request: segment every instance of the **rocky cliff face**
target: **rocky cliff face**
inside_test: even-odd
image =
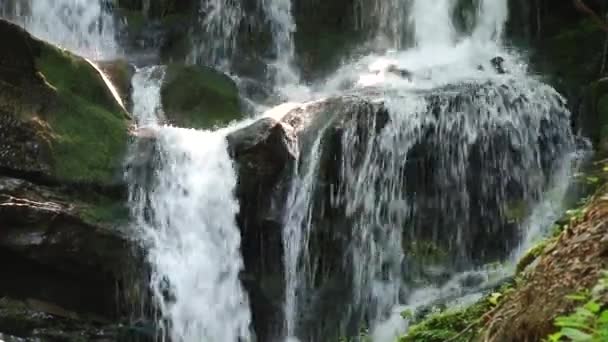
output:
[[[99,334],[98,327],[129,317],[133,305],[142,299],[136,279],[141,266],[139,253],[122,228],[128,217],[122,181],[122,162],[127,145],[129,116],[116,100],[97,70],[87,61],[34,38],[18,27],[5,21],[0,21],[0,36],[5,46],[0,53],[0,244],[2,282],[0,289],[0,331],[17,336],[47,338],[54,336],[87,333],[91,339]]]

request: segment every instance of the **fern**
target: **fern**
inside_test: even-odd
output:
[[[547,341],[552,342],[570,341],[577,342],[603,342],[608,341],[608,309],[601,304],[601,298],[608,290],[608,272],[604,272],[596,287],[591,291],[587,291],[567,297],[570,299],[582,303],[572,314],[559,317],[555,320],[555,325],[560,330],[549,336]]]

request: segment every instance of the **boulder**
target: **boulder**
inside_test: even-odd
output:
[[[227,75],[208,67],[190,66],[174,64],[168,66],[161,90],[161,97],[164,110],[168,121],[177,126],[189,128],[206,129],[225,125],[232,121],[242,118],[243,114],[240,107],[239,93],[236,85]]]
[[[147,272],[143,266],[141,252],[125,230],[129,213],[126,207],[126,192],[123,186],[122,165],[128,142],[129,115],[117,100],[96,66],[88,61],[35,38],[16,25],[0,20],[0,38],[5,48],[0,51],[0,261],[0,332],[25,338],[38,334],[44,340],[71,340],[62,334],[63,320],[70,320],[74,337],[92,325],[106,325],[122,321],[128,322],[128,315],[147,297],[145,279]],[[16,310],[13,301],[25,303]]]
[[[0,20],[0,34],[5,48],[0,53],[0,168],[29,175],[40,179],[78,183],[93,183],[107,185],[116,183],[127,143],[128,115],[115,99],[99,72],[88,61],[36,39],[17,26]]]
[[[561,157],[574,146],[569,126],[569,114],[561,98],[540,83],[532,86],[538,94],[521,95],[517,84],[497,84],[489,82],[452,85],[411,95],[367,89],[348,95],[325,99],[297,106],[281,116],[265,117],[228,137],[237,168],[238,182],[237,194],[241,208],[238,222],[242,231],[245,272],[258,284],[271,284],[261,290],[272,299],[271,290],[283,281],[283,269],[276,264],[282,258],[285,205],[290,199],[291,185],[308,172],[310,160],[316,160],[310,206],[304,210],[312,212],[307,248],[314,273],[302,276],[315,280],[302,304],[299,330],[304,339],[338,338],[354,331],[336,331],[336,326],[360,326],[365,323],[368,308],[352,306],[353,268],[351,254],[362,238],[353,227],[383,225],[401,234],[405,257],[404,261],[387,260],[381,271],[403,276],[404,283],[439,281],[424,272],[429,264],[445,269],[446,277],[464,267],[474,267],[506,258],[519,237],[521,218],[513,212],[527,212],[539,193],[546,189]],[[410,248],[416,242],[427,242],[440,258],[429,258]],[[552,100],[543,113],[533,110],[536,96]],[[362,195],[361,182],[370,187],[364,201],[357,201]],[[253,306],[254,319],[264,319],[263,310]],[[504,104],[495,116],[492,105],[496,103]],[[501,170],[510,170],[511,176],[506,178]],[[401,266],[409,272],[393,271]],[[331,307],[348,309],[332,311]]]
[[[139,261],[135,245],[120,228],[120,222],[125,223],[128,216],[127,209],[109,199],[98,199],[96,204],[86,203],[65,191],[38,185],[19,179],[0,177],[0,254],[12,261],[1,268],[4,280],[0,286],[0,295],[26,299],[30,298],[49,302],[75,312],[109,318],[117,317],[126,310],[126,301],[121,303],[118,298],[126,299],[132,284],[126,280]],[[39,283],[44,283],[45,287],[38,287]]]

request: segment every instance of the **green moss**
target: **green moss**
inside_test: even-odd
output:
[[[63,93],[70,93],[82,98],[91,104],[102,107],[118,118],[124,118],[125,114],[102,79],[97,71],[92,65],[81,58],[47,44],[43,44],[41,54],[36,61],[36,67],[44,76],[49,83],[59,91]]]
[[[96,225],[100,224],[113,226],[128,222],[129,216],[129,210],[125,203],[121,201],[117,201],[110,198],[101,197],[90,200],[90,203],[83,205],[80,215],[84,221],[92,225]]]
[[[435,243],[431,241],[422,241],[418,240],[420,241],[415,241],[404,247],[407,255],[413,257],[417,260],[424,264],[435,263],[440,263],[445,261],[448,256],[447,252]]]
[[[238,90],[233,81],[224,74],[207,67],[187,66],[173,64],[168,67],[164,84],[161,90],[162,101],[167,117],[177,125],[192,128],[209,128],[224,125],[242,117],[240,106]]]
[[[556,237],[545,239],[541,241],[527,251],[524,255],[518,262],[516,266],[516,274],[520,274],[522,272],[531,264],[538,258],[543,254],[544,250],[556,240]]]
[[[58,98],[52,109],[48,111],[46,119],[52,131],[52,155],[54,176],[60,179],[78,182],[88,182],[111,183],[117,170],[121,164],[127,141],[127,120],[124,112],[118,104],[94,67],[85,61],[70,54],[44,44],[42,53],[37,62],[38,69],[44,76],[49,84],[55,88]]]
[[[430,316],[422,322],[411,327],[407,335],[400,338],[398,342],[443,342],[452,338],[459,337],[453,342],[468,342],[474,339],[478,334],[482,324],[481,317],[492,308],[492,304],[489,300],[485,299],[467,308],[451,310],[449,309],[443,312],[434,314]],[[461,334],[465,329],[469,329],[465,333]]]

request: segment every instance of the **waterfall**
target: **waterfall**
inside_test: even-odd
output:
[[[196,36],[193,37],[193,44],[194,48],[191,54],[190,59],[194,62],[204,59],[206,64],[213,64],[219,66],[223,69],[228,69],[233,55],[238,49],[237,45],[238,31],[245,14],[240,5],[239,1],[213,0],[201,0],[199,18],[199,24],[202,29],[202,37]]]
[[[94,1],[88,0],[30,0],[18,2],[12,12],[5,15],[23,26],[31,33],[40,38],[56,44],[71,51],[94,60],[102,60],[116,57],[119,51],[115,35],[114,19],[105,1],[98,0]]]
[[[299,77],[294,68],[295,49],[293,39],[293,35],[296,30],[296,26],[292,12],[292,0],[263,0],[262,4],[271,28],[276,56],[276,60],[273,64],[275,75],[275,86],[280,90],[285,87],[298,85],[299,81]]]
[[[215,131],[202,131],[157,125],[159,114],[163,112],[160,103],[160,86],[163,72],[154,67],[140,70],[133,80],[134,113],[140,125],[149,125],[145,130],[154,132],[154,142],[145,137],[133,148],[132,158],[147,158],[143,165],[130,172],[130,198],[132,213],[147,251],[152,270],[151,288],[160,312],[160,322],[163,328],[162,334],[177,342],[222,341],[251,341],[250,328],[251,317],[247,296],[238,277],[243,265],[240,249],[240,233],[235,221],[239,207],[234,195],[236,177],[233,163],[228,154],[226,135],[232,128]],[[147,145],[148,156],[139,153]]]
[[[326,129],[318,130],[316,143],[308,150],[301,150],[299,173],[293,182],[284,224],[286,283],[285,313],[287,338],[317,341],[338,329],[342,337],[354,334],[352,327],[372,326],[376,341],[392,341],[407,323],[393,309],[405,304],[415,308],[470,289],[458,288],[467,277],[488,277],[485,271],[470,271],[482,263],[507,259],[542,228],[549,225],[559,205],[542,200],[551,191],[561,198],[570,169],[569,161],[574,148],[568,110],[562,97],[553,89],[529,76],[518,56],[505,51],[500,45],[507,14],[507,0],[480,0],[475,9],[476,25],[469,36],[459,36],[452,21],[456,0],[414,0],[410,2],[386,1],[375,4],[373,14],[378,22],[378,35],[389,38],[390,47],[399,49],[410,36],[416,45],[412,49],[370,55],[343,67],[331,78],[324,90],[331,95],[344,94],[344,83],[360,76],[349,91],[381,104],[390,119],[383,127],[377,127],[377,113],[367,113],[341,126],[340,151],[331,157],[338,160],[339,179],[328,185],[321,175],[323,156],[330,147],[324,146]],[[348,286],[344,287],[349,299],[341,305],[340,317],[329,317],[314,308],[317,303],[331,299],[323,295],[322,284],[334,281],[333,277],[319,269],[331,261],[315,252],[314,235],[324,234],[330,240],[348,233],[339,269]],[[442,250],[445,260],[429,264],[418,255],[423,248]],[[434,276],[426,274],[427,266],[453,273],[453,280],[444,286]],[[332,217],[341,217],[346,231],[340,231]],[[366,94],[369,85],[379,89],[377,93]],[[404,73],[407,78],[391,72],[390,67]],[[331,320],[334,330],[328,330],[325,320]],[[305,322],[307,314],[319,322]],[[479,243],[499,239],[501,244]],[[322,193],[329,186],[331,195]],[[552,212],[540,215],[544,208]],[[531,215],[523,221],[521,215]]]
[[[415,41],[419,46],[434,45],[451,45],[455,38],[455,30],[452,21],[452,11],[455,1],[453,0],[438,0],[434,1],[414,0],[411,12],[410,19],[414,27],[415,37]]]

